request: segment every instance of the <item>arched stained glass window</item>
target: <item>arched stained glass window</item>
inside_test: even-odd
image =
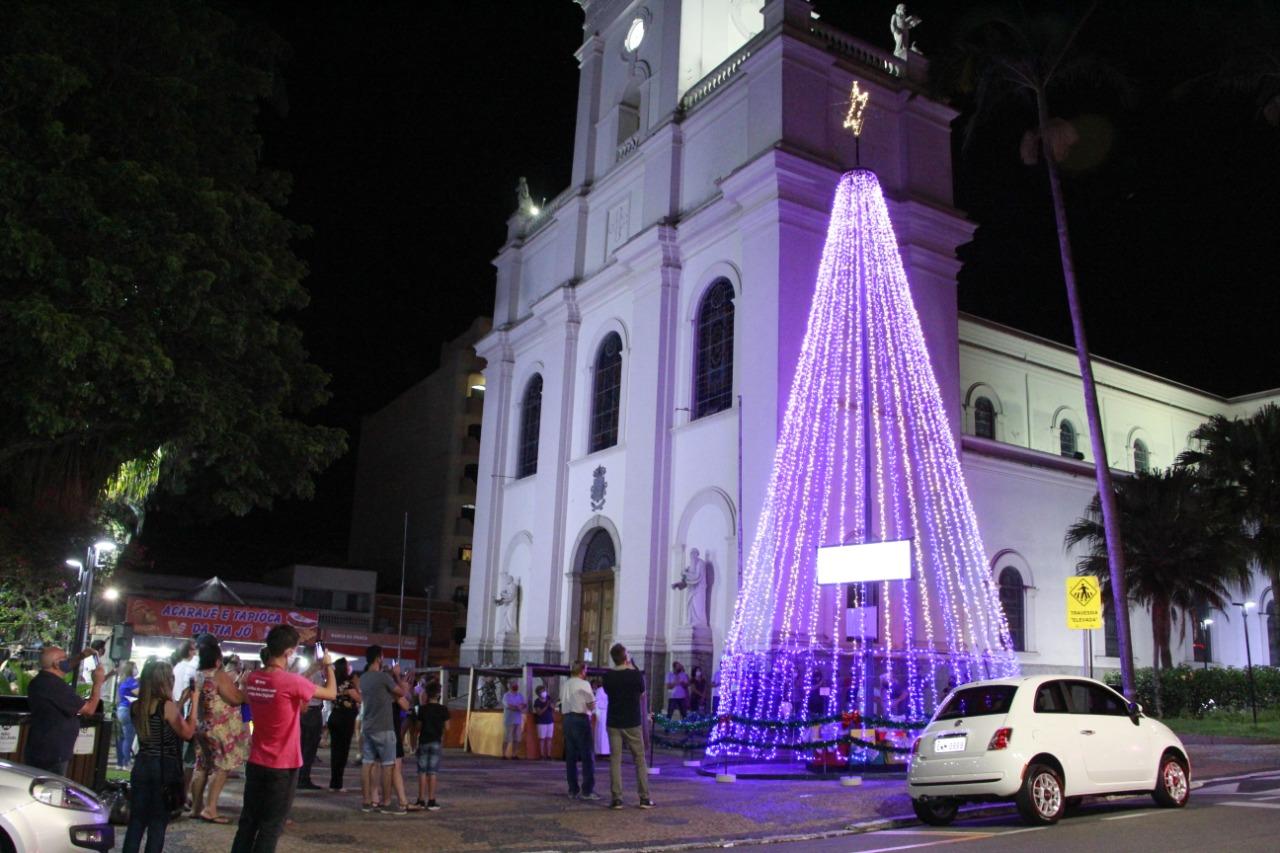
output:
[[[1212,619],[1212,612],[1210,608],[1202,603],[1194,608],[1193,614],[1194,618],[1192,636],[1193,661],[1199,663],[1207,663],[1213,661],[1213,651],[1211,627]]]
[[[619,335],[612,331],[602,341],[596,355],[593,379],[592,410],[590,425],[589,453],[617,445],[622,375],[622,343]]]
[[[1115,618],[1115,612],[1109,592],[1104,592],[1103,614],[1104,624],[1104,654],[1108,657],[1119,657],[1120,651],[1117,622]]]
[[[1009,627],[1014,650],[1025,651],[1025,591],[1021,574],[1016,568],[1009,566],[1001,570],[998,579],[999,593],[1001,602]]]
[[[697,328],[693,419],[723,411],[732,405],[734,330],[734,292],[730,283],[722,278],[713,283],[703,298],[697,315]]]
[[[616,565],[616,555],[612,538],[604,528],[597,528],[590,536],[583,551],[583,557],[580,572],[585,574],[612,570]]]
[[[1072,422],[1064,419],[1060,423],[1059,430],[1060,452],[1063,457],[1074,458],[1078,448],[1078,436],[1076,428]]]
[[[1273,597],[1264,610],[1264,616],[1266,620],[1266,632],[1268,643],[1270,665],[1274,667],[1280,667],[1280,625],[1277,624],[1277,620],[1280,616],[1280,612]]]
[[[974,428],[976,436],[989,439],[995,439],[996,414],[994,406],[991,400],[983,395],[976,399],[974,406]]]
[[[1140,439],[1135,439],[1133,446],[1134,470],[1138,473],[1150,473],[1150,453],[1146,444]]]
[[[536,474],[539,443],[541,402],[543,383],[541,375],[536,373],[527,383],[521,404],[520,429],[516,477],[520,478]]]

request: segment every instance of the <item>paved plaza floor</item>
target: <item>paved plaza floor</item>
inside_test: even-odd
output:
[[[837,834],[911,819],[903,776],[864,776],[860,786],[844,787],[837,781],[757,780],[723,784],[683,766],[678,753],[655,755],[660,774],[651,777],[652,810],[638,809],[633,767],[624,765],[625,809],[609,810],[608,763],[597,767],[599,802],[569,801],[562,762],[506,761],[449,750],[444,759],[440,774],[439,811],[398,816],[360,812],[359,767],[347,768],[348,793],[303,792],[295,799],[293,821],[277,849],[284,853],[330,850],[403,851],[593,851],[715,846],[759,840]],[[1188,743],[1197,778],[1217,777],[1280,768],[1280,744]],[[182,853],[229,850],[243,795],[239,780],[232,780],[223,793],[220,811],[234,822],[224,827],[187,819],[171,824],[165,850]],[[317,782],[328,779],[328,764],[320,764],[314,773]],[[416,775],[406,772],[406,790],[416,793]]]

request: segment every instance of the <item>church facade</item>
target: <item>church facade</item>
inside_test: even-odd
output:
[[[524,191],[498,259],[494,327],[476,346],[487,368],[464,663],[564,662],[585,657],[600,665],[610,644],[622,641],[645,670],[666,671],[674,659],[712,669],[721,652],[738,592],[743,551],[751,546],[800,349],[837,179],[855,161],[854,138],[842,127],[852,81],[871,93],[859,155],[884,188],[933,367],[945,400],[987,553],[1024,671],[1080,671],[1085,638],[1065,627],[1065,585],[1078,557],[1063,550],[1063,535],[1095,493],[1079,375],[1072,350],[956,311],[957,248],[975,227],[951,203],[950,108],[926,97],[924,58],[907,50],[904,58],[825,26],[804,0],[578,0],[586,13],[571,186],[539,210]],[[1227,400],[1105,361],[1096,365],[1110,465],[1120,472],[1168,465],[1188,444],[1190,433],[1211,414],[1246,415],[1279,394]],[[1212,624],[1207,653],[1214,663],[1240,664],[1245,657],[1241,620],[1235,613]],[[1273,617],[1251,630],[1254,662],[1280,664]],[[1136,608],[1132,616],[1138,666],[1151,662],[1149,619]],[[1093,664],[1116,667],[1106,631],[1094,631]],[[1277,608],[1261,577],[1252,592],[1262,615]],[[1177,654],[1193,657],[1190,633]]]

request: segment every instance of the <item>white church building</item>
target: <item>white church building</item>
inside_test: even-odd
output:
[[[1064,533],[1096,493],[1081,385],[1073,349],[957,312],[957,251],[976,226],[953,206],[950,125],[957,114],[925,93],[925,59],[911,52],[904,60],[815,20],[804,0],[578,0],[585,13],[571,186],[539,210],[525,197],[498,256],[494,328],[475,347],[487,365],[467,630],[461,663],[603,661],[610,643],[625,643],[643,669],[662,673],[674,659],[714,668],[733,614],[743,549],[750,549],[801,344],[837,179],[854,163],[854,139],[842,126],[853,80],[870,93],[860,161],[877,172],[885,193],[938,382],[948,405],[968,486],[1023,671],[1079,671],[1085,663],[1083,634],[1065,627],[1065,586],[1079,555],[1063,550]],[[1280,392],[1226,399],[1099,359],[1095,367],[1110,464],[1118,473],[1168,465],[1188,446],[1190,433],[1211,415],[1246,416]],[[1178,659],[1242,666],[1246,649],[1240,612],[1231,613],[1179,641]],[[1254,663],[1280,665],[1275,596],[1260,575],[1247,596],[1258,604],[1248,615]],[[1136,665],[1151,664],[1150,618],[1136,607],[1132,613]],[[1117,668],[1113,637],[1093,631],[1093,666]],[[697,550],[701,577],[677,589]],[[1057,286],[1046,286],[1045,299],[1066,299]]]

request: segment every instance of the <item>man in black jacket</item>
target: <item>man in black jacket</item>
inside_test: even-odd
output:
[[[623,645],[617,643],[609,650],[614,667],[603,677],[603,685],[608,701],[606,726],[610,744],[611,809],[623,808],[621,769],[623,744],[631,752],[635,766],[640,809],[649,809],[654,805],[649,796],[647,764],[645,758],[642,728],[645,687],[644,677],[635,666]]]

